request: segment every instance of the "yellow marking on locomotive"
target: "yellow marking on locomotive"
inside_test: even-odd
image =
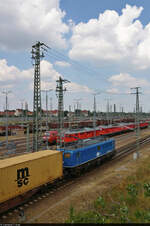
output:
[[[64,158],[70,158],[71,156],[71,154],[69,153],[65,153],[64,156]]]

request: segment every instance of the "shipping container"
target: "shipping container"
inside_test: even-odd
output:
[[[46,183],[52,182],[56,179],[62,177],[63,173],[63,161],[62,152],[51,150],[47,150],[45,151],[41,151],[27,154],[7,159],[1,160],[0,161],[0,203],[4,202],[17,196],[25,193],[29,191]]]

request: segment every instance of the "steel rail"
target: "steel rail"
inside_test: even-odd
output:
[[[49,196],[50,195],[55,193],[55,191],[59,189],[59,190],[72,184],[76,182],[80,177],[76,177],[78,178],[64,178],[60,181],[57,183],[50,186],[43,190],[42,190],[34,195],[28,200],[22,204],[21,204],[13,209],[7,211],[0,215],[0,221],[3,222],[10,216],[15,214],[13,213],[19,213],[19,209],[24,209],[29,206],[30,206],[39,201]],[[106,164],[102,164],[97,167],[106,166],[110,166],[110,162],[113,163],[123,158],[132,153],[136,150],[136,141],[135,141],[128,144],[123,146],[124,147],[118,148],[116,150],[116,155],[108,162],[107,160]],[[147,136],[139,139],[139,144],[140,142],[141,147],[150,143],[150,135]],[[83,172],[85,173],[81,174],[81,177],[87,173],[89,172]]]

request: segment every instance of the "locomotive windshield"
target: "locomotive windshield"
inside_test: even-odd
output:
[[[49,137],[50,133],[51,132],[45,132],[45,136]]]

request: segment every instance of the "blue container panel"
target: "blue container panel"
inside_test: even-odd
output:
[[[66,167],[75,167],[85,163],[91,160],[93,160],[99,157],[107,154],[115,150],[115,142],[114,140],[111,140],[103,142],[93,145],[83,148],[79,148],[75,150],[70,150],[64,151],[63,156],[63,166]],[[66,153],[70,153],[70,158],[65,158],[64,155]]]

